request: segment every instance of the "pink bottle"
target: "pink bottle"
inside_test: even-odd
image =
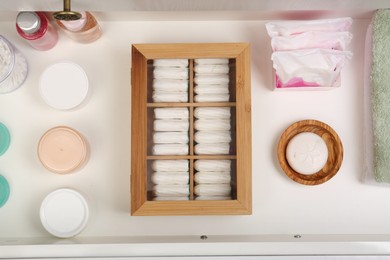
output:
[[[20,12],[16,19],[16,29],[20,36],[27,40],[30,45],[35,49],[43,51],[51,49],[57,43],[58,39],[58,35],[57,31],[54,27],[48,20],[43,12]]]

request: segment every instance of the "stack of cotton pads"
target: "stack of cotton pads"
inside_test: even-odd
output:
[[[188,144],[189,140],[188,134],[189,126],[189,113],[188,108],[154,108],[154,118],[155,116],[154,125],[152,155],[188,155],[189,148]]]
[[[155,59],[153,63],[154,67],[153,72],[153,95],[152,93],[153,102],[188,102],[189,71],[188,66],[188,59]]]
[[[195,95],[194,98],[195,102],[229,102],[229,59],[223,58],[217,58],[215,59],[195,59],[195,63],[194,67],[195,75],[194,80],[195,84],[194,91]]]
[[[230,150],[231,134],[231,127],[230,118],[231,116],[230,107],[197,107],[194,111],[194,115],[196,119],[194,125],[196,131],[194,137],[196,144],[194,148],[195,154],[204,155],[229,154]]]
[[[194,190],[196,196],[196,200],[231,200],[231,160],[196,160],[194,165],[196,172],[194,176],[194,180],[196,184]]]
[[[189,200],[189,164],[188,160],[155,160],[152,164],[151,182],[153,185],[153,192],[154,196],[153,200]]]

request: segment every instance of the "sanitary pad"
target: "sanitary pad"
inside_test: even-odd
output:
[[[153,61],[153,65],[155,66],[172,67],[187,67],[189,63],[188,60],[189,59],[154,59]]]
[[[194,92],[197,94],[229,94],[229,88],[228,84],[199,84],[194,87]]]
[[[205,65],[214,64],[227,64],[229,63],[229,59],[225,58],[202,58],[198,59],[195,59],[195,63],[198,64]]]
[[[186,92],[164,92],[154,91],[152,95],[153,101],[156,102],[188,102],[188,93]]]
[[[232,138],[231,137],[231,131],[197,131],[194,136],[194,138],[195,142],[204,144],[223,143],[230,143]]]
[[[231,176],[230,172],[226,171],[228,172],[198,172],[194,175],[194,179],[196,183],[201,184],[207,183],[212,184],[210,183],[219,184],[229,184],[231,180]]]
[[[189,118],[189,113],[188,108],[155,108],[154,110],[154,114],[156,119],[185,119]]]
[[[199,196],[230,196],[231,192],[231,188],[230,184],[197,184],[194,189],[194,193]]]
[[[154,79],[152,84],[153,88],[156,92],[187,92],[189,84],[188,80],[184,80],[166,79]]]
[[[196,94],[194,98],[195,102],[228,102],[230,97],[229,94],[198,94],[197,96]]]
[[[154,160],[151,165],[152,169],[156,172],[188,172],[189,170],[189,161],[187,160]]]
[[[194,67],[194,69],[195,73],[200,74],[225,74],[229,73],[229,68],[228,64],[217,64],[211,65],[213,64],[207,65],[196,64]]]
[[[196,160],[194,164],[194,167],[196,171],[203,172],[208,172],[212,171],[219,172],[217,171],[224,172],[230,172],[231,170],[231,161],[229,160]]]
[[[195,83],[198,84],[228,84],[229,82],[229,75],[227,74],[196,74],[194,80]]]
[[[188,132],[155,132],[153,135],[153,143],[158,144],[187,144],[189,141]]]
[[[153,186],[153,191],[155,196],[188,196],[189,194],[189,185],[169,184],[160,184]]]
[[[187,172],[156,172],[152,173],[151,178],[152,183],[157,184],[188,184],[189,182],[189,173]]]
[[[189,148],[188,144],[154,144],[152,148],[152,154],[155,155],[188,155]]]
[[[198,143],[200,144],[196,144],[194,148],[195,153],[201,155],[212,155],[225,154],[229,154],[230,150],[230,144],[228,143]]]
[[[197,119],[199,120],[195,120],[194,125],[195,129],[201,131],[227,131],[231,129],[231,127],[230,120],[224,119]]]
[[[155,79],[188,79],[188,75],[189,73],[187,68],[172,68],[160,67],[156,67],[153,71],[153,75]]]
[[[157,120],[154,120],[154,131],[165,131],[169,132],[176,131],[188,131],[189,127],[189,123],[188,119],[161,119]]]
[[[230,119],[231,115],[230,111],[230,107],[196,107],[194,111],[194,115],[196,118],[205,119]]]

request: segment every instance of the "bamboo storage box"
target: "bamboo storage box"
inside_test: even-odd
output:
[[[251,198],[252,194],[251,185],[251,115],[250,62],[250,46],[246,43],[204,43],[200,44],[133,44],[132,49],[132,67],[131,74],[132,96],[131,145],[131,215],[216,215],[251,214],[252,206]],[[187,140],[185,144],[177,145],[184,148],[184,152],[178,152],[175,148],[172,153],[155,153],[157,146],[153,139],[158,130],[155,124],[157,120],[162,121],[155,116],[156,109],[179,108],[187,114],[187,119],[182,119],[188,124],[188,128],[174,131],[180,131]],[[222,151],[204,152],[200,150],[199,141],[195,141],[197,132],[201,131],[200,118],[195,114],[201,109],[222,110],[230,112],[229,118],[206,120],[212,128],[219,122],[229,122],[229,129],[224,133],[229,133],[229,142],[222,144],[229,149]],[[179,93],[182,98],[177,100],[171,100],[172,95],[166,100],[162,100],[156,97],[158,92],[155,88],[157,84],[157,61],[166,61],[171,62],[184,60],[185,79],[179,82],[187,82],[186,90]],[[220,62],[227,64],[221,65],[211,65],[212,69],[219,66],[228,69],[227,74],[218,74],[216,79],[224,78],[228,95],[222,95],[223,99],[209,99],[210,95],[202,96],[207,98],[201,100],[201,94],[194,89],[201,86],[201,72],[197,70],[203,62],[207,63]],[[152,178],[155,174],[159,174],[156,166],[159,162],[176,164],[183,163],[189,169],[184,169],[185,184],[179,185],[160,185]],[[228,180],[225,184],[200,184],[195,175],[201,171],[197,166],[205,163],[218,164],[223,163],[230,166]],[[225,196],[202,196],[201,189],[212,189],[202,195],[223,195]],[[218,194],[220,187],[227,188],[224,193]],[[159,196],[159,192],[167,192],[169,196]],[[210,79],[215,80],[214,76],[208,75],[206,81]],[[210,64],[202,67],[209,70]],[[206,92],[210,90],[207,86]],[[179,192],[176,187],[180,187]]]

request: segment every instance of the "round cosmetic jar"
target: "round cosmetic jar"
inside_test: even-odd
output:
[[[41,138],[38,145],[38,157],[43,166],[51,172],[63,174],[70,173],[80,169],[86,164],[89,158],[89,145],[83,135],[74,129],[66,126],[58,126],[48,130]]]
[[[1,156],[8,150],[10,143],[10,135],[9,131],[5,125],[0,122],[0,156]]]
[[[83,231],[88,222],[90,214],[88,203],[84,196],[75,190],[67,188],[62,188],[53,191],[47,195],[41,203],[40,212],[40,219],[43,226],[49,233],[57,237],[64,238],[74,237]]]
[[[46,68],[41,75],[39,85],[40,89],[40,93],[44,101],[50,106],[55,109],[62,110],[69,110],[80,106],[87,97],[89,90],[89,85],[88,78],[82,67],[75,63],[68,61],[63,61],[51,65]]]
[[[10,188],[7,180],[4,176],[0,175],[0,208],[4,206],[8,200],[10,192]]]

